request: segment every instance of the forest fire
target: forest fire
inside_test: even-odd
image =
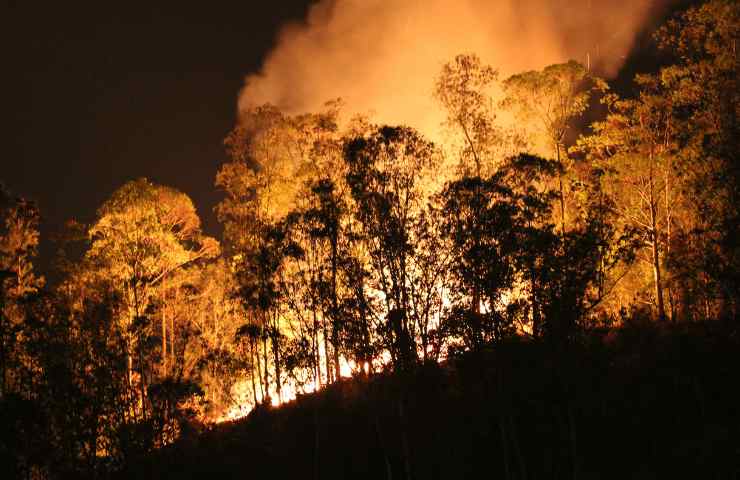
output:
[[[227,407],[225,411],[214,418],[204,417],[200,419],[205,422],[216,424],[238,420],[246,417],[255,406],[253,399],[254,395],[247,380],[242,380],[235,383],[231,389],[232,404]],[[279,398],[274,389],[269,398],[270,405],[275,408],[282,404],[296,400],[299,396],[314,393],[322,388],[314,379],[298,385],[294,378],[281,383],[281,394]],[[341,355],[340,360],[340,377],[346,379],[351,378],[360,372],[358,365],[352,360],[348,361]],[[366,376],[371,372],[369,363],[365,362],[361,370]],[[389,365],[391,358],[386,354],[382,361],[384,365]],[[260,397],[257,401],[264,402]]]
[[[499,473],[501,478],[598,478],[599,464],[613,466],[612,449],[634,441],[636,425],[655,416],[655,432],[690,436],[664,458],[736,456],[730,415],[718,387],[735,373],[709,364],[732,365],[737,351],[740,249],[735,237],[739,218],[737,43],[740,10],[736,1],[712,0],[681,13],[653,32],[661,63],[617,89],[615,77],[635,39],[662,9],[648,2],[435,0],[399,2],[320,0],[308,9],[306,22],[285,27],[258,73],[249,74],[239,97],[238,120],[224,141],[227,158],[214,173],[219,199],[214,211],[223,232],[210,236],[188,194],[142,177],[122,184],[102,203],[89,224],[70,222],[57,245],[56,280],[48,285],[32,264],[39,245],[40,212],[33,203],[0,190],[0,468],[10,464],[11,478],[130,478],[165,457],[152,471],[202,459],[184,453],[212,442],[227,467],[244,460],[285,473],[344,479],[357,464],[367,478],[430,478]],[[639,434],[641,462],[669,442]],[[602,432],[622,429],[632,434],[601,447]],[[233,443],[220,436],[232,434],[228,422],[241,431]]]

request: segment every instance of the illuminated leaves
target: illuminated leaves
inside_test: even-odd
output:
[[[538,133],[549,141],[547,147],[551,149],[563,142],[571,120],[579,116],[586,110],[591,95],[598,91],[605,91],[607,87],[604,81],[591,75],[582,65],[572,60],[566,63],[550,65],[541,71],[529,71],[511,76],[502,83],[507,96],[502,103],[503,107],[512,110],[527,127],[537,121],[540,125]]]
[[[447,114],[446,126],[463,137],[463,146],[459,152],[460,168],[463,174],[473,174],[479,176],[492,167],[494,160],[494,152],[501,140],[501,132],[494,123],[496,117],[491,96],[491,90],[499,75],[492,67],[482,64],[479,58],[475,54],[459,55],[451,62],[444,65],[435,85],[434,95]]]
[[[43,286],[44,279],[34,274],[31,260],[36,254],[39,241],[39,213],[37,208],[33,203],[21,198],[13,199],[9,198],[5,199],[0,198],[2,209],[2,225],[0,229],[0,271],[4,272],[3,279],[0,279],[3,285],[2,291],[17,299],[34,292]]]
[[[172,272],[200,258],[212,257],[218,254],[219,248],[215,239],[204,237],[200,234],[200,222],[191,200],[185,195],[171,188],[155,185],[143,178],[126,184],[115,192],[99,210],[99,219],[88,231],[92,243],[86,257],[97,266],[97,274],[117,281],[121,287],[129,286],[144,296],[136,300],[146,306],[152,293],[148,287],[160,281],[166,273]]]

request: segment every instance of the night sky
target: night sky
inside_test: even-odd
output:
[[[129,180],[142,177],[180,189],[194,200],[207,233],[218,236],[220,229],[212,211],[220,196],[212,184],[219,165],[226,159],[222,142],[235,121],[237,96],[245,75],[258,69],[283,23],[303,19],[310,0],[286,0],[263,2],[245,0],[240,2],[181,2],[165,6],[161,1],[139,6],[126,2],[49,2],[17,1],[0,8],[7,49],[3,63],[3,102],[7,124],[3,136],[4,148],[0,180],[15,194],[37,201],[43,217],[42,234],[45,240],[71,218],[86,222],[93,220],[97,207],[118,187]],[[46,263],[54,246],[42,239],[42,263]]]

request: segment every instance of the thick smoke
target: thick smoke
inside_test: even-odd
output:
[[[443,116],[432,97],[434,81],[442,65],[460,53],[475,53],[485,62],[498,69],[502,78],[511,74],[573,59],[590,64],[592,69],[607,78],[618,72],[640,29],[658,10],[655,0],[321,0],[310,8],[306,22],[285,27],[259,73],[248,76],[239,98],[240,112],[253,105],[271,103],[290,113],[318,111],[326,100],[342,97],[350,113],[372,113],[374,121],[414,126],[432,137],[436,135]]]

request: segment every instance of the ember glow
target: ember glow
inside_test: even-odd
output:
[[[241,379],[234,384],[231,391],[232,404],[222,413],[215,418],[201,417],[204,421],[218,424],[236,420],[246,417],[254,407],[253,397],[250,382],[246,379]],[[286,379],[281,385],[281,395],[282,399],[278,398],[277,392],[272,387],[270,401],[273,407],[296,400],[299,395],[312,393],[317,391],[317,384],[314,379],[302,385],[297,385],[294,379]],[[351,361],[342,356],[340,360],[340,377],[345,378],[350,378],[361,371],[355,361]],[[390,363],[390,357],[386,351],[377,367],[381,367]],[[367,375],[370,369],[367,361],[362,367],[362,372]],[[259,401],[263,400],[258,396]]]

